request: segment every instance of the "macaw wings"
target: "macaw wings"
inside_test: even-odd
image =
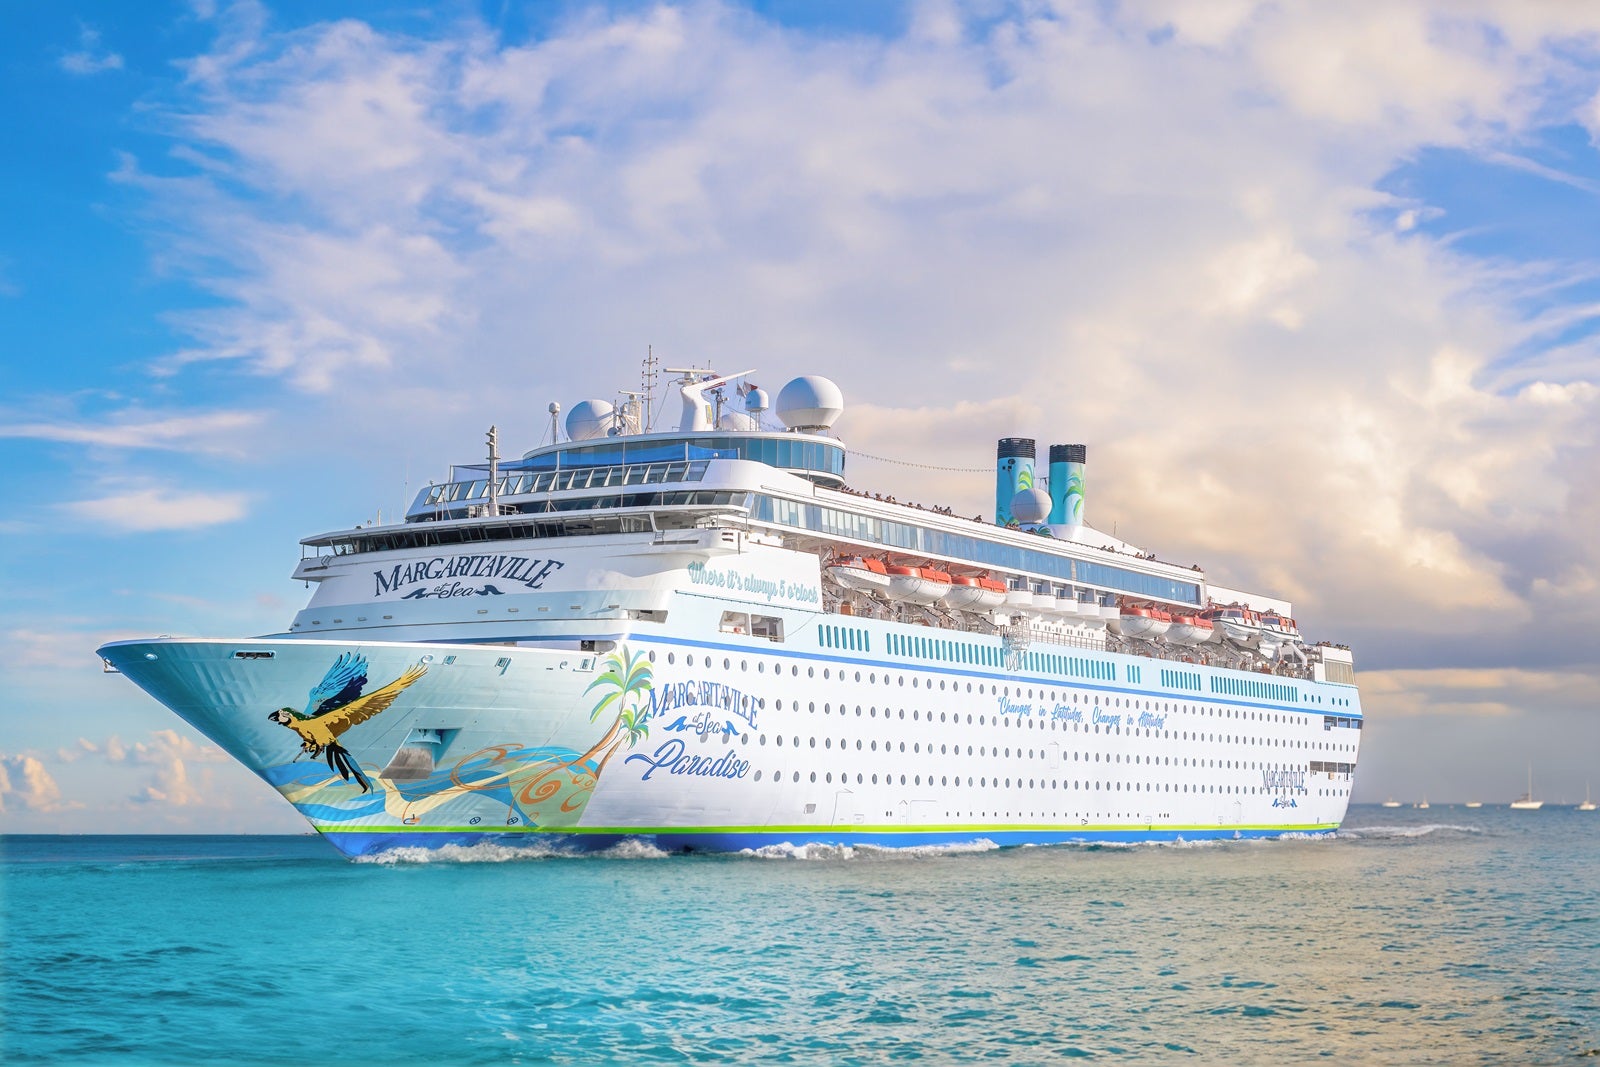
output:
[[[311,690],[302,718],[311,718],[347,705],[359,697],[367,681],[367,659],[357,652],[346,652],[339,656],[318,685]]]
[[[403,691],[427,673],[427,666],[420,662],[408,668],[398,679],[366,695],[314,718],[313,722],[323,726],[334,736],[338,736],[350,727],[370,719],[389,707]]]

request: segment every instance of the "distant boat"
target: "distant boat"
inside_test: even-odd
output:
[[[1430,805],[1425,796],[1416,807],[1419,810],[1428,809]]]
[[[1595,811],[1597,807],[1596,803],[1590,798],[1590,785],[1586,779],[1586,787],[1585,800],[1576,809],[1580,811]]]
[[[1394,800],[1392,797],[1382,802],[1382,806],[1386,808],[1397,808],[1401,807],[1401,802]]]
[[[1542,809],[1543,801],[1533,799],[1531,783],[1531,762],[1528,771],[1528,791],[1521,797],[1509,805],[1512,810],[1538,810]]]
[[[1470,801],[1465,803],[1465,807],[1470,808],[1480,808],[1483,806],[1481,801]]]

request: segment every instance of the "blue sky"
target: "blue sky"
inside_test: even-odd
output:
[[[1546,796],[1575,798],[1599,761],[1600,367],[1596,352],[1600,16],[1577,4],[974,3],[538,4],[221,3],[6,5],[1,52],[0,445],[8,486],[0,625],[10,642],[0,726],[0,824],[17,831],[299,830],[286,804],[92,657],[103,640],[160,633],[253,634],[283,629],[306,593],[288,580],[302,536],[396,514],[421,484],[476,454],[491,421],[513,451],[539,443],[545,406],[627,388],[647,344],[669,359],[833,376],[851,404],[839,431],[860,452],[950,467],[985,467],[1000,435],[1090,444],[1090,520],[1174,559],[1203,561],[1217,581],[1290,597],[1310,634],[1354,646],[1371,721],[1356,797],[1509,798],[1531,762]],[[855,459],[855,484],[978,512],[990,481]]]

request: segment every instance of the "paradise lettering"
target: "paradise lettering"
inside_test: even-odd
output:
[[[648,781],[657,770],[676,775],[740,779],[749,772],[749,763],[738,758],[731,749],[714,758],[708,756],[687,754],[685,741],[674,737],[658,747],[653,754],[634,753],[626,758],[626,763],[639,762],[647,765],[640,778]]]
[[[396,565],[388,571],[374,571],[376,597],[405,586],[421,582],[457,578],[489,578],[521,584],[528,589],[537,589],[555,571],[565,566],[563,562],[500,554],[474,554],[449,557],[440,557]]]

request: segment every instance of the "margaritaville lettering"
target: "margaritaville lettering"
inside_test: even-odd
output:
[[[376,597],[415,583],[455,579],[492,579],[533,589],[539,588],[552,573],[565,565],[560,561],[501,554],[468,554],[448,557],[438,557],[399,564],[387,570],[374,571]]]
[[[755,729],[758,702],[739,690],[722,683],[702,680],[667,683],[655,687],[650,693],[651,717],[682,707],[699,706],[721,710],[742,719]]]
[[[1262,769],[1263,788],[1270,790],[1279,789],[1288,789],[1303,790],[1305,786],[1306,771],[1302,769],[1291,770],[1287,769],[1272,770]]]

